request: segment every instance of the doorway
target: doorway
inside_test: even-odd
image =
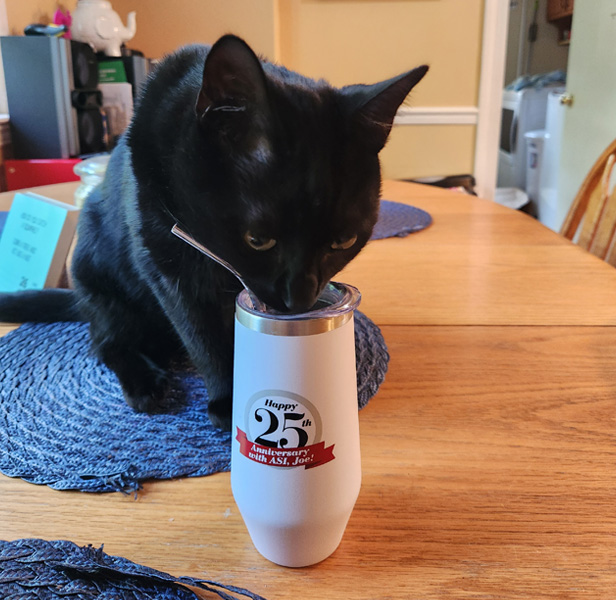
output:
[[[541,193],[541,178],[547,175],[555,180],[559,166],[554,158],[559,148],[564,116],[559,104],[561,95],[565,90],[573,6],[573,0],[509,0],[507,38],[503,80],[501,126],[498,155],[496,200],[504,203],[513,199],[516,204],[511,208],[521,208],[544,221],[549,220],[553,226],[554,211],[547,208]]]

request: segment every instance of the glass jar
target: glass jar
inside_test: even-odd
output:
[[[87,197],[103,180],[106,171],[110,156],[109,154],[100,154],[87,159],[75,165],[73,169],[75,174],[80,177],[81,183],[75,191],[74,196],[74,203],[78,208],[82,208]]]

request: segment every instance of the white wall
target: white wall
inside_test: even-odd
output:
[[[562,223],[572,201],[588,171],[603,151],[616,136],[616,0],[588,0],[576,2],[573,19],[571,45],[568,72],[567,92],[575,97],[573,105],[567,109],[563,133],[563,142],[559,168],[557,222]]]

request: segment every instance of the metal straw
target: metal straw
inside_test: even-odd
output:
[[[214,253],[183,230],[176,224],[174,224],[171,231],[175,236],[181,239],[231,272],[240,282],[250,295],[256,309],[263,312],[267,312],[267,306],[259,300],[246,284],[241,275],[232,265]]]

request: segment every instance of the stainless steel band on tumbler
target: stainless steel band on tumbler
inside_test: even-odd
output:
[[[350,320],[361,299],[361,294],[355,287],[345,284],[330,282],[326,287],[320,297],[316,308],[307,312],[298,314],[288,314],[272,312],[264,312],[257,309],[250,293],[246,289],[238,295],[236,303],[236,318],[242,325],[251,330],[271,335],[288,336],[303,336],[319,334],[334,330],[340,327]]]

